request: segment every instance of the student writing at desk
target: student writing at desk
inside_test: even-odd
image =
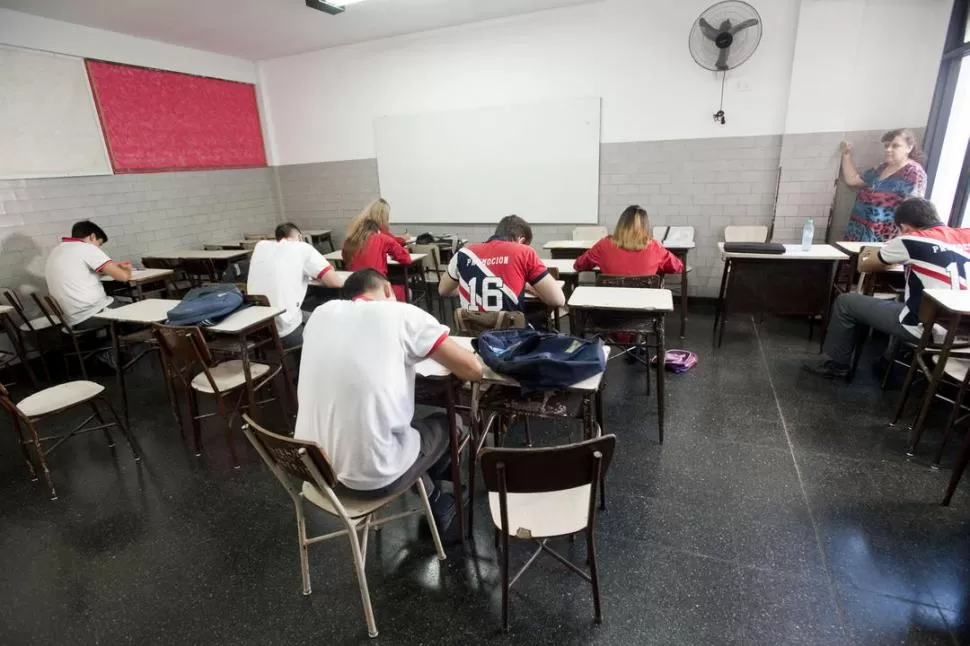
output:
[[[352,300],[333,300],[315,309],[306,324],[298,391],[299,408],[294,437],[319,443],[332,463],[341,487],[359,497],[378,498],[396,494],[408,486],[422,473],[432,509],[439,531],[445,531],[456,515],[455,499],[432,482],[448,470],[449,422],[443,413],[420,419],[414,419],[415,365],[428,356],[447,368],[460,380],[481,381],[483,368],[476,356],[448,338],[450,329],[416,306],[395,302],[392,287],[383,275],[370,268],[351,274],[343,289]]]
[[[574,262],[574,268],[578,271],[591,271],[598,267],[603,274],[628,276],[635,275],[653,275],[658,273],[671,274],[680,273],[683,269],[683,262],[671,253],[651,236],[647,212],[638,205],[631,205],[626,208],[619,217],[613,235],[604,237]]]
[[[533,237],[530,225],[519,216],[511,215],[500,219],[493,236],[483,243],[474,243],[461,248],[450,260],[446,274],[440,280],[439,295],[450,296],[458,293],[462,307],[482,311],[516,311],[524,309],[524,296],[528,284],[539,299],[549,307],[562,307],[566,302],[561,288],[550,274],[534,249],[529,246]]]
[[[885,271],[892,265],[901,264],[907,266],[904,302],[889,301],[854,293],[841,294],[835,301],[823,350],[828,359],[804,368],[810,373],[827,378],[848,376],[855,343],[857,326],[864,325],[912,343],[918,343],[923,331],[918,315],[924,289],[968,289],[970,256],[970,229],[954,229],[946,226],[940,221],[933,203],[921,198],[910,198],[900,202],[895,211],[894,222],[902,234],[888,242],[878,252],[862,258],[861,270],[867,272]]]
[[[65,238],[50,252],[45,265],[45,275],[49,293],[57,302],[62,310],[69,325],[78,330],[92,329],[104,326],[106,322],[93,317],[100,312],[121,305],[105,293],[99,274],[107,275],[119,281],[131,280],[131,262],[113,262],[101,248],[109,238],[99,226],[89,221],[79,221],[72,226],[71,237]]]
[[[383,199],[377,199],[369,204],[349,225],[346,239],[343,244],[342,253],[346,268],[352,272],[367,268],[374,269],[386,278],[388,270],[388,255],[400,264],[410,264],[411,256],[402,243],[403,239],[397,238],[389,233],[389,221],[390,205]],[[397,301],[406,301],[405,285],[393,285]]]
[[[264,240],[257,243],[251,256],[247,286],[247,293],[265,295],[272,306],[287,309],[276,318],[277,330],[284,348],[302,345],[304,319],[301,307],[306,296],[308,280],[317,280],[327,287],[340,288],[344,281],[337,275],[324,257],[312,246],[303,240],[302,231],[291,222],[276,226],[275,241]]]

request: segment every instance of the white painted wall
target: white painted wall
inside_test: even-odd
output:
[[[161,69],[251,83],[256,82],[257,72],[255,62],[238,58],[126,35],[45,18],[0,8],[0,43],[51,52]]]
[[[375,157],[372,120],[375,116],[523,103],[559,98],[602,97],[602,141],[609,142],[777,134],[784,128],[799,0],[756,1],[765,26],[760,49],[744,66],[729,74],[725,102],[728,125],[716,125],[711,118],[719,104],[720,78],[694,64],[687,47],[689,29],[699,14],[712,3],[708,0],[606,0],[591,4],[308,53],[259,63],[263,103],[271,124],[271,163],[279,165]]]
[[[786,133],[799,133],[877,130],[925,125],[927,119],[951,6],[951,0],[802,0],[798,24],[798,33],[791,76],[791,92],[787,112]]]

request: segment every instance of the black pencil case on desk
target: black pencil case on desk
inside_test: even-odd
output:
[[[728,253],[761,254],[774,254],[779,255],[785,253],[785,246],[780,243],[753,243],[745,242],[743,243],[738,242],[734,243],[724,243],[724,251]]]

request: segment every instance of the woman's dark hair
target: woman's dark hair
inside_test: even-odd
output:
[[[897,227],[905,224],[917,229],[924,229],[941,223],[936,209],[932,202],[923,198],[913,197],[902,200],[897,206],[894,213],[894,221]]]
[[[71,235],[74,238],[83,239],[93,234],[95,235],[96,239],[101,240],[102,244],[107,243],[108,237],[102,229],[91,221],[86,220],[77,222],[72,226]]]
[[[346,298],[352,299],[374,289],[380,287],[385,283],[389,282],[386,277],[374,269],[370,268],[365,268],[355,272],[348,277],[343,286],[343,291]]]
[[[492,237],[503,240],[517,242],[519,238],[524,238],[526,244],[531,244],[533,237],[531,226],[522,218],[516,215],[510,215],[502,218],[499,222]]]
[[[925,165],[926,157],[915,137],[914,133],[908,129],[894,129],[885,133],[881,138],[882,143],[890,143],[897,137],[902,137],[906,144],[913,147],[908,156],[921,165]]]
[[[277,241],[279,241],[289,237],[294,231],[301,235],[303,235],[301,231],[294,223],[287,222],[277,226],[275,230],[275,236]]]

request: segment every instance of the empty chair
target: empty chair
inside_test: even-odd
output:
[[[103,346],[98,342],[95,347],[82,348],[82,345],[87,345],[87,340],[97,336],[98,332],[108,327],[109,323],[105,320],[103,326],[83,329],[76,329],[67,323],[67,319],[55,298],[47,294],[42,300],[36,294],[32,294],[37,304],[41,308],[49,322],[50,327],[58,327],[61,331],[63,336],[71,343],[62,349],[66,371],[69,375],[70,369],[68,358],[72,356],[78,360],[81,373],[84,380],[88,378],[85,361],[91,357],[112,350],[109,339]]]
[[[768,235],[768,227],[760,225],[752,226],[747,226],[731,225],[724,228],[724,241],[730,243],[762,243],[767,241]]]
[[[199,328],[192,326],[184,327],[153,324],[153,333],[161,349],[170,392],[176,393],[175,385],[180,383],[188,401],[197,456],[201,454],[201,420],[213,416],[217,413],[199,414],[198,393],[212,395],[216,400],[219,415],[223,423],[223,430],[234,467],[239,467],[232,428],[232,421],[239,408],[246,405],[243,401],[247,383],[243,361],[235,359],[220,362],[215,361]],[[251,362],[250,369],[254,391],[258,391],[268,384],[281,370],[279,365]],[[228,405],[228,396],[239,393],[231,410]],[[176,403],[176,414],[181,415]]]
[[[20,339],[21,346],[29,353],[29,347],[36,351],[41,363],[47,381],[50,382],[51,378],[44,354],[45,350],[44,337],[50,333],[51,321],[47,316],[42,314],[37,317],[29,317],[19,296],[13,290],[5,289],[3,293],[5,299],[14,309],[21,321],[17,326],[17,333]]]
[[[423,286],[428,305],[429,312],[435,316],[434,303],[442,300],[438,295],[438,286],[442,272],[446,270],[442,265],[440,254],[440,247],[436,244],[421,245],[415,244],[410,246],[411,254],[426,254],[421,263],[421,281],[415,287]],[[441,308],[442,319],[445,314],[443,303]]]
[[[609,231],[607,227],[603,226],[581,226],[573,229],[572,234],[572,240],[587,240],[596,241],[609,235]]]
[[[107,438],[109,447],[114,447],[115,443],[108,429],[113,426],[120,428],[128,443],[136,461],[140,461],[140,454],[127,429],[103,395],[104,387],[99,384],[88,381],[72,381],[36,392],[18,403],[14,403],[5,387],[0,383],[0,404],[11,413],[20,447],[32,481],[37,479],[36,472],[26,447],[31,444],[36,459],[43,473],[51,494],[51,499],[56,499],[57,495],[45,457],[64,442],[77,434],[102,430]],[[93,413],[69,432],[61,435],[42,437],[37,433],[37,424],[48,416],[85,405],[89,406]],[[114,421],[106,423],[97,404],[103,405],[110,413]],[[47,441],[54,441],[46,450],[41,444]],[[98,420],[99,425],[87,427],[94,418]],[[24,438],[24,428],[28,434]]]
[[[485,448],[480,452],[480,463],[485,484],[492,521],[498,533],[502,578],[502,629],[509,629],[509,594],[512,586],[542,552],[549,554],[572,571],[591,583],[595,622],[601,622],[601,614],[594,535],[597,511],[596,498],[598,489],[610,463],[615,449],[615,435],[608,435],[578,443],[559,447],[527,449]],[[588,573],[548,546],[549,538],[572,535],[581,532],[585,533],[589,568]],[[539,547],[513,578],[509,575],[509,537],[534,541]]]
[[[419,496],[421,506],[377,518],[377,513],[400,499],[407,491],[380,499],[364,500],[339,492],[339,483],[327,457],[319,446],[312,442],[298,440],[269,432],[245,415],[245,434],[264,461],[286,490],[294,505],[297,523],[303,595],[311,595],[311,589],[307,548],[311,544],[342,536],[348,537],[360,590],[369,637],[377,637],[378,632],[369,594],[365,571],[368,538],[370,530],[391,521],[415,515],[424,515],[429,527],[438,559],[442,561],[446,558],[434,520],[424,485],[419,475],[410,486]],[[305,502],[340,520],[344,529],[313,537],[306,536]]]

